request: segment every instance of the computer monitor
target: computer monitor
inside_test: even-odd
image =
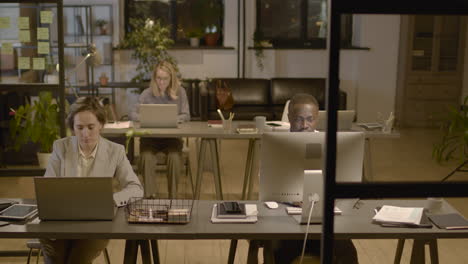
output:
[[[304,178],[304,170],[322,170],[324,164],[325,136],[325,132],[289,132],[287,133],[275,132],[263,134],[262,138],[260,158],[260,200],[267,201],[276,201],[289,202],[302,201],[302,197]],[[338,132],[337,137],[337,157],[336,178],[337,182],[360,182],[362,179],[362,175],[364,151],[364,134],[361,132]]]

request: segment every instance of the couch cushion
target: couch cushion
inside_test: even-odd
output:
[[[272,105],[283,105],[297,93],[304,93],[313,95],[319,103],[321,110],[324,106],[325,100],[326,83],[326,79],[322,78],[273,78],[271,81],[271,87]]]
[[[219,79],[214,79],[211,83],[209,90],[209,110],[216,109],[215,92],[215,86],[216,80],[221,80],[226,82],[227,86],[231,89],[234,101],[234,106],[239,105],[270,105],[270,84],[269,80],[265,79],[253,79],[223,78]]]

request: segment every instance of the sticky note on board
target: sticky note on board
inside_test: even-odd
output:
[[[40,22],[42,23],[46,23],[51,24],[52,22],[53,15],[52,11],[41,11],[40,14]]]
[[[30,57],[18,57],[18,69],[30,69]]]
[[[45,70],[45,58],[33,58],[33,70]]]
[[[30,30],[19,30],[18,37],[20,42],[21,42],[25,43],[30,42]]]
[[[29,29],[29,25],[30,25],[29,21],[29,17],[18,17],[18,29]]]
[[[0,28],[7,29],[5,28],[10,28],[10,17],[0,17]]]
[[[37,45],[38,53],[39,54],[48,54],[50,53],[50,49],[49,44],[48,42],[38,42],[38,47]]]
[[[0,49],[1,54],[5,54],[12,55],[13,53],[13,47],[12,43],[2,43],[1,51]]]
[[[46,27],[38,27],[37,30],[37,39],[40,40],[49,40],[49,29]]]

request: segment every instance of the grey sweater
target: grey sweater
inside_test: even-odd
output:
[[[141,94],[139,98],[138,103],[134,105],[130,114],[131,120],[135,121],[139,121],[139,112],[140,104],[177,104],[178,108],[178,122],[183,122],[190,121],[190,115],[188,101],[185,89],[181,87],[179,90],[179,94],[178,99],[174,100],[165,94],[161,96],[154,96],[152,92],[151,88],[146,88]]]

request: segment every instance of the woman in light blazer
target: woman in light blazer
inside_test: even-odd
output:
[[[114,193],[114,201],[116,206],[125,206],[131,197],[143,197],[143,189],[128,160],[123,146],[112,142],[100,136],[100,132],[106,122],[106,115],[103,107],[96,98],[84,97],[77,100],[70,108],[70,112],[66,121],[68,126],[73,132],[73,136],[60,139],[54,142],[53,150],[44,177],[115,177],[120,184],[121,191]],[[41,239],[45,259],[45,263],[74,263],[91,264],[96,257],[104,250],[108,243],[108,239],[64,240]]]

